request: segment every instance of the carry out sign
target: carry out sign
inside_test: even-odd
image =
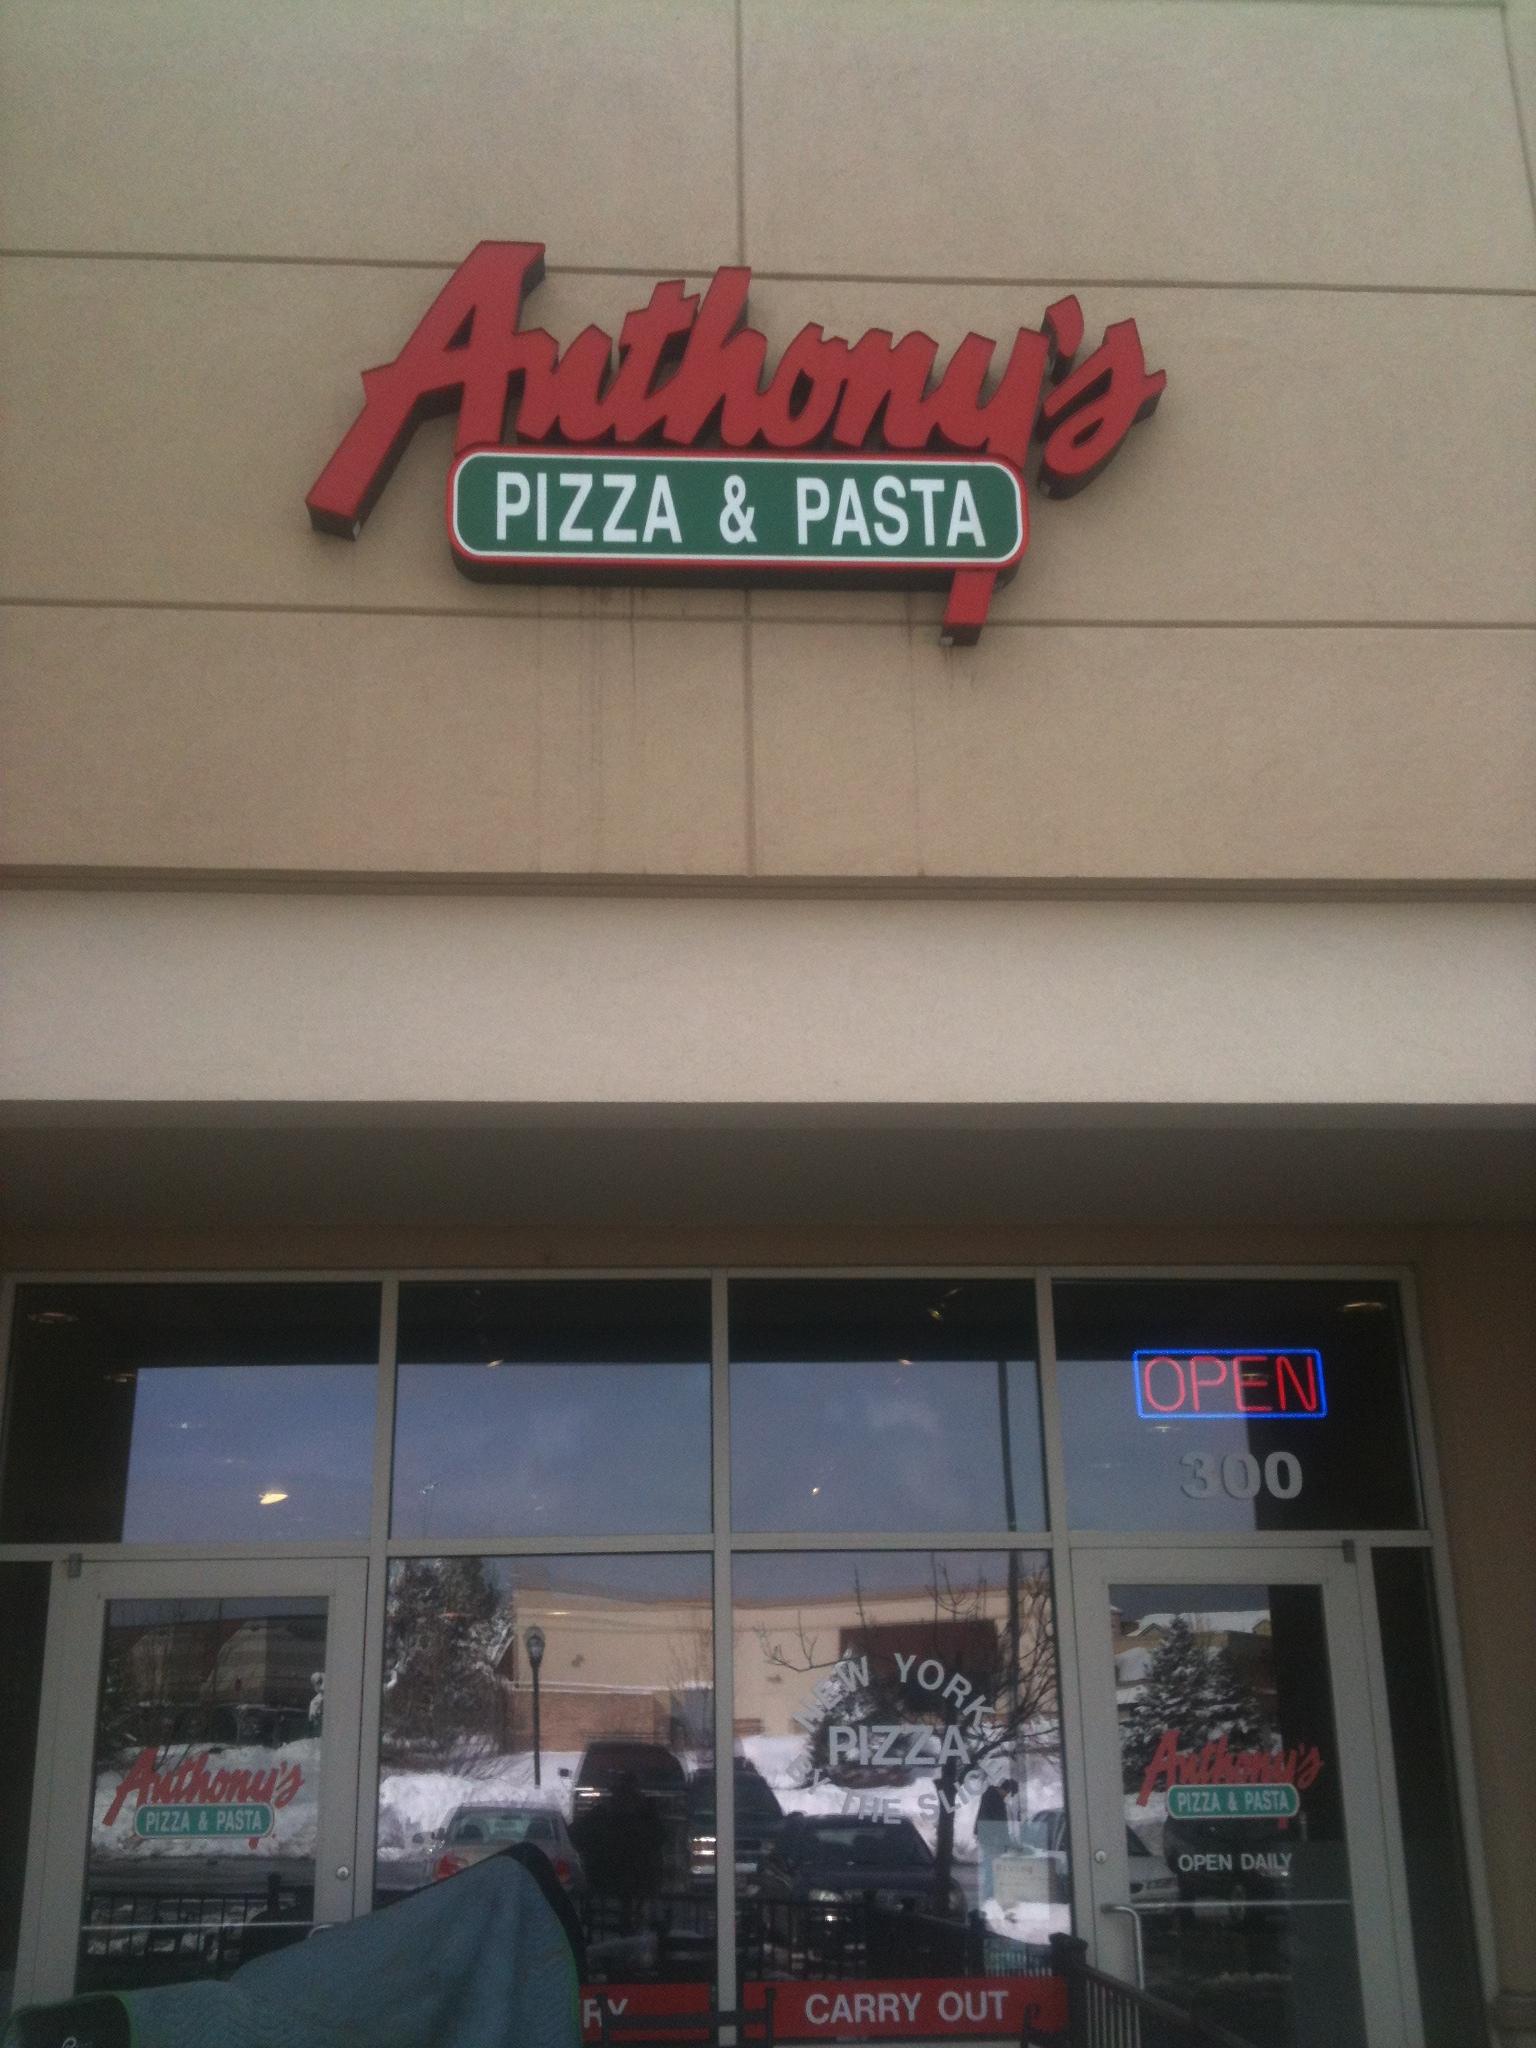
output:
[[[786,2042],[897,2040],[935,2040],[969,2036],[1019,2040],[1026,2029],[1048,2034],[1066,2029],[1066,1984],[1058,1975],[1032,1976],[778,1981],[773,1984],[775,2039]],[[707,2011],[708,1986],[693,1984],[619,1984],[582,1987],[583,2039],[589,2044],[601,2040],[601,2001],[618,2017]],[[749,2011],[764,2009],[768,1984],[749,1981],[742,1986],[742,2006]],[[683,2044],[707,2039],[703,2028],[691,2032],[681,2026],[656,2033],[656,2039]]]
[[[1012,573],[1029,543],[1026,472],[1038,443],[1037,479],[1047,496],[1068,497],[1094,480],[1161,397],[1166,375],[1147,369],[1135,321],[1116,321],[1085,355],[1083,310],[1073,295],[1046,306],[1040,328],[1020,327],[1005,352],[983,335],[967,333],[939,370],[939,343],[923,333],[871,329],[852,342],[806,324],[771,365],[766,335],[747,323],[748,268],[719,268],[701,294],[668,279],[623,318],[616,337],[590,325],[563,348],[549,332],[521,326],[524,299],[544,278],[544,244],[483,241],[452,274],[394,361],[363,371],[364,403],[305,500],[315,530],[355,540],[419,422],[436,413],[457,413],[456,462],[449,481],[448,526],[455,562],[473,577],[824,582],[828,575],[859,582],[946,585],[945,640],[965,644],[978,638],[997,580]]]

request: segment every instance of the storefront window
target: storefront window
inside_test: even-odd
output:
[[[0,1541],[233,1543],[365,1538],[368,1532],[379,1333],[379,1288],[360,1284],[25,1285],[17,1290],[11,1353],[4,1475],[0,1493]]]
[[[1033,1290],[1028,1283],[999,1279],[752,1279],[731,1284],[732,1522],[742,1531],[861,1532],[969,1532],[1041,1529],[1045,1522]]]
[[[1071,1924],[1054,1623],[1048,1562],[1040,1552],[842,1552],[738,1554],[733,1571],[739,1963],[749,2005],[774,1987],[776,2024],[786,2032],[858,2039],[876,2035],[1021,2034],[1028,2005],[1041,2018],[1047,1935]]]
[[[1210,1280],[1059,1282],[1054,1297],[1069,1517],[1074,1528],[1238,1533],[1327,1528],[1406,1528],[1420,1525],[1396,1290],[1380,1282]]]
[[[548,1855],[578,1914],[586,1939],[589,1990],[638,2011],[653,1984],[709,1986],[715,1967],[715,1840],[710,1818],[713,1777],[713,1645],[710,1559],[696,1555],[399,1558],[389,1568],[381,1727],[376,1903],[448,1878],[514,1842],[534,1843]]]
[[[1421,1529],[1401,1307],[1385,1282],[1226,1278],[1059,1280],[1052,1288],[1063,1500],[1050,1524],[1034,1286],[1018,1279],[904,1276],[399,1282],[388,1537],[373,1512],[384,1288],[371,1283],[24,1283],[17,1292],[8,1381],[0,1540],[55,1545],[53,1564],[0,1563],[8,1623],[40,1667],[44,1576],[54,1573],[62,1682],[78,1681],[82,1733],[55,1795],[76,1846],[49,1858],[50,1910],[84,1989],[218,1974],[351,1910],[356,1739],[367,1687],[379,1689],[374,1905],[441,1883],[518,1843],[547,1854],[584,1930],[587,2042],[604,1998],[625,2015],[703,2009],[722,1975],[789,2040],[1016,2038],[1062,2032],[1066,1991],[1047,1940],[1074,1924],[1055,1596],[1070,1570],[1077,1616],[1081,1813],[1076,1926],[1172,1997],[1262,2044],[1363,2038],[1390,1843],[1362,1822],[1359,1789],[1391,1782],[1361,1705],[1350,1574],[1373,1570],[1427,2039],[1455,2039],[1478,2003],[1426,1537],[1330,1548],[1343,1591],[1256,1535]],[[715,1600],[729,1590],[734,1621],[717,1756]],[[1142,1557],[1196,1536],[1199,1585]],[[1217,1811],[1183,1792],[1230,1781],[1266,1798]],[[180,1561],[93,1557],[116,1542],[188,1546]],[[20,1915],[0,1886],[0,2002]],[[366,1587],[384,1585],[383,1641],[363,1624]],[[248,1547],[220,1586],[212,1545]],[[284,1540],[314,1546],[305,1560],[255,1555]]]
[[[400,1538],[701,1533],[710,1528],[710,1294],[706,1281],[539,1281],[473,1284],[413,1283],[401,1286],[392,1527]]]

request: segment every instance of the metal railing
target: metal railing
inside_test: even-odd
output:
[[[1048,1975],[1054,1967],[1049,1950],[994,1933],[976,1910],[955,1918],[926,1913],[911,1905],[881,1903],[873,1892],[826,1901],[744,1898],[737,1908],[738,1967],[743,1981],[777,1978],[954,1978]]]
[[[248,1959],[305,1938],[313,1924],[313,1891],[270,1875],[260,1890],[233,1892],[193,1886],[112,1888],[92,1884],[87,1893],[77,1956],[80,1990],[140,1988],[228,1975]]]
[[[1051,1968],[1066,1981],[1068,2017],[1067,2048],[1254,2048],[1252,2044],[1223,2027],[1097,1970],[1087,1962],[1087,1943],[1074,1936],[1054,1933],[1050,1938]]]

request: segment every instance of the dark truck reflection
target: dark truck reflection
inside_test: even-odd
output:
[[[680,1760],[661,1744],[602,1740],[588,1745],[573,1788],[570,1834],[593,1892],[616,1904],[618,1932],[627,1935],[640,1925],[642,1902],[683,1886],[687,1872],[686,1778]]]
[[[667,1821],[680,1823],[685,1815],[686,1781],[683,1766],[675,1754],[662,1744],[642,1741],[600,1740],[588,1744],[576,1774],[572,1794],[572,1822],[579,1822],[625,1781],[637,1788]]]
[[[736,1758],[733,1770],[736,1835],[736,1873],[746,1887],[754,1883],[761,1863],[771,1849],[785,1823],[784,1811],[773,1791],[749,1759]],[[687,1789],[689,1880],[695,1888],[706,1888],[714,1882],[717,1856],[716,1773],[712,1770],[700,1770],[689,1781]]]

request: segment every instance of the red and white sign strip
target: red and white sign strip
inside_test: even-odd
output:
[[[1009,1977],[924,1980],[840,1980],[783,1984],[775,1986],[775,2034],[786,2041],[982,2038],[1022,2039],[1026,2018],[1034,2030],[1047,2032],[1066,2027],[1065,1982],[1057,1977]],[[762,2002],[763,1986],[747,1984],[743,2001],[748,2008]]]
[[[943,2039],[951,2038],[1022,2039],[1026,2020],[1034,2031],[1049,2033],[1064,2029],[1067,2023],[1066,1985],[1056,1976],[1013,1976],[923,1980],[821,1980],[774,1983],[774,2031],[778,2040],[796,2042]],[[709,2010],[708,1988],[704,1984],[588,1986],[583,1988],[583,2040],[589,2044],[601,2039],[599,1999],[605,1997],[618,2015],[669,2014]],[[744,1985],[741,2004],[749,2010],[763,2006],[767,1988],[762,1982]],[[703,2036],[679,2030],[653,2037],[683,2043]]]

